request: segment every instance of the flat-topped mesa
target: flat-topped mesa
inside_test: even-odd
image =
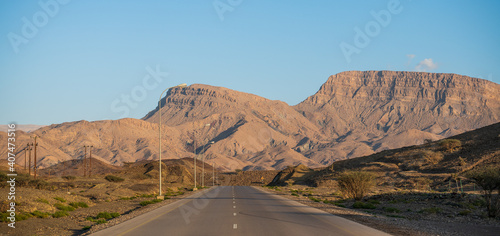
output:
[[[494,98],[493,94],[498,94],[499,85],[482,79],[479,79],[455,74],[393,71],[349,71],[330,76],[328,80],[320,89],[318,93],[308,98],[312,99],[319,96],[338,97],[346,97],[356,99],[363,99],[367,97],[371,99],[392,99],[413,100],[417,99],[440,100],[445,99],[460,100],[468,98],[475,98],[484,100],[488,98]]]
[[[332,75],[317,93],[296,106],[297,110],[301,112],[316,124],[321,124],[327,131],[332,130],[341,134],[354,129],[364,127],[387,131],[392,127],[401,131],[415,128],[422,130],[437,123],[441,131],[452,128],[464,131],[481,127],[499,121],[500,117],[500,85],[486,80],[454,74],[415,72],[385,71],[350,71]]]

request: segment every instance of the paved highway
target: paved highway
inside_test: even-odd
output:
[[[96,236],[125,235],[263,235],[313,235],[317,236],[330,235],[389,235],[380,231],[368,227],[276,195],[268,193],[254,187],[240,186],[224,186],[202,191],[188,197],[112,227],[92,234]]]

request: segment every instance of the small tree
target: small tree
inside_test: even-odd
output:
[[[337,180],[340,191],[342,192],[344,196],[358,200],[361,200],[370,190],[374,185],[374,178],[373,174],[367,172],[359,171],[351,171],[349,172],[345,172],[340,175]]]
[[[490,166],[484,168],[471,171],[466,174],[467,177],[475,181],[476,184],[482,188],[483,195],[486,202],[486,205],[489,217],[495,217],[500,215],[500,170],[499,166]],[[495,196],[494,191],[498,191]]]

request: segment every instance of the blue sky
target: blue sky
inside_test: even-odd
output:
[[[37,1],[0,1],[0,86],[2,90],[0,97],[0,124],[10,123],[47,125],[66,121],[116,119],[123,117],[141,118],[149,111],[155,108],[161,92],[166,88],[182,83],[192,84],[199,83],[225,87],[262,96],[269,99],[284,101],[291,105],[295,105],[316,92],[330,75],[349,70],[403,70],[454,73],[491,80],[500,84],[500,1],[427,1],[423,0],[345,1],[320,0],[314,1],[215,0],[167,1],[72,1],[41,0]]]

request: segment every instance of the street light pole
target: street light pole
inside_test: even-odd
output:
[[[161,113],[162,115],[161,108],[161,100],[164,93],[169,89],[178,87],[180,88],[185,87],[188,85],[184,83],[182,84],[165,89],[161,94],[158,102],[159,122],[158,121],[159,127],[159,196],[157,197],[162,198],[162,173],[161,166],[162,162],[161,157],[162,152],[161,151]]]
[[[202,150],[202,166],[203,164],[202,169],[202,187],[204,187],[204,179],[205,175],[204,172],[205,162],[204,158],[205,160],[205,155],[206,147],[208,144],[212,144],[215,142],[213,141],[210,142],[204,145],[203,149]],[[210,126],[210,124],[205,125],[208,126]]]

